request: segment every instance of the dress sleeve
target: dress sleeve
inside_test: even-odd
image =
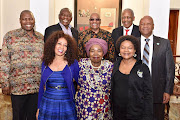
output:
[[[44,92],[44,88],[43,77],[43,73],[45,68],[44,63],[42,63],[41,74],[41,78],[39,90],[38,101],[38,109],[39,109],[42,98]]]

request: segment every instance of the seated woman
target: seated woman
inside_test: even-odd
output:
[[[139,57],[139,49],[140,49],[138,40],[135,37],[131,36],[122,36],[117,40],[116,44],[116,48],[119,53],[120,58],[114,63],[114,65],[111,82],[111,97],[113,112],[113,120],[152,120],[153,110],[152,88],[152,84],[148,67],[144,64],[142,64],[142,61],[138,59]]]
[[[76,41],[70,37],[71,36],[65,34],[61,31],[57,31],[52,34],[47,40],[45,44],[44,51],[43,61],[42,66],[41,80],[38,99],[38,110],[37,112],[38,120],[76,120],[77,118],[74,97],[75,91],[73,83],[73,77],[77,82],[79,73],[79,68],[78,63],[76,59],[77,53],[76,55],[77,48]]]
[[[99,119],[104,120],[110,120],[112,119],[111,115],[109,97],[110,86],[110,82],[113,65],[109,60],[103,60],[103,57],[107,52],[108,47],[106,41],[96,38],[91,38],[86,44],[86,51],[89,58],[82,58],[79,63],[80,70],[79,72],[80,76],[78,81],[80,85],[80,88],[77,95],[76,107],[77,111],[77,115],[78,119],[89,120]]]

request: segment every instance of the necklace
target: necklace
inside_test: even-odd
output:
[[[90,65],[91,65],[93,69],[97,69],[101,67],[102,63],[102,60],[101,59],[101,64],[97,67],[93,66],[91,61],[90,60]]]

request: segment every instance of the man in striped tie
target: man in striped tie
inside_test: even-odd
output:
[[[140,37],[141,47],[141,58],[144,63],[149,67],[151,73],[153,89],[153,116],[154,120],[164,120],[164,115],[165,103],[168,103],[170,99],[170,96],[173,92],[174,81],[175,71],[175,67],[170,43],[168,39],[161,38],[153,35],[154,23],[152,17],[148,16],[144,16],[140,21],[139,29],[141,33],[141,39]]]

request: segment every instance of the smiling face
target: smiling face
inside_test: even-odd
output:
[[[123,59],[129,59],[133,58],[133,54],[134,55],[136,51],[132,42],[127,40],[126,40],[122,42],[120,46],[120,53]]]
[[[132,25],[135,18],[133,15],[133,13],[129,10],[124,10],[122,14],[122,23],[124,27],[128,28]]]
[[[23,12],[20,17],[20,20],[21,28],[27,31],[28,32],[33,32],[33,28],[35,24],[35,20],[33,14],[30,12]]]
[[[90,49],[89,55],[90,57],[91,63],[94,64],[101,63],[101,61],[103,57],[103,50],[101,46],[99,45],[92,45]]]
[[[59,38],[56,44],[55,49],[55,56],[64,56],[67,50],[67,40],[63,38]]]
[[[101,22],[101,20],[98,14],[96,13],[92,13],[89,20],[90,26],[93,32],[98,33],[99,31],[100,26]]]
[[[151,36],[152,32],[153,32],[154,26],[153,20],[150,16],[146,16],[144,17],[140,20],[139,29],[142,35],[147,38],[150,36]]]
[[[72,20],[72,13],[68,10],[70,9],[65,9],[61,10],[61,11],[59,15],[59,20],[61,24],[62,24],[67,28],[68,28],[70,23]]]

